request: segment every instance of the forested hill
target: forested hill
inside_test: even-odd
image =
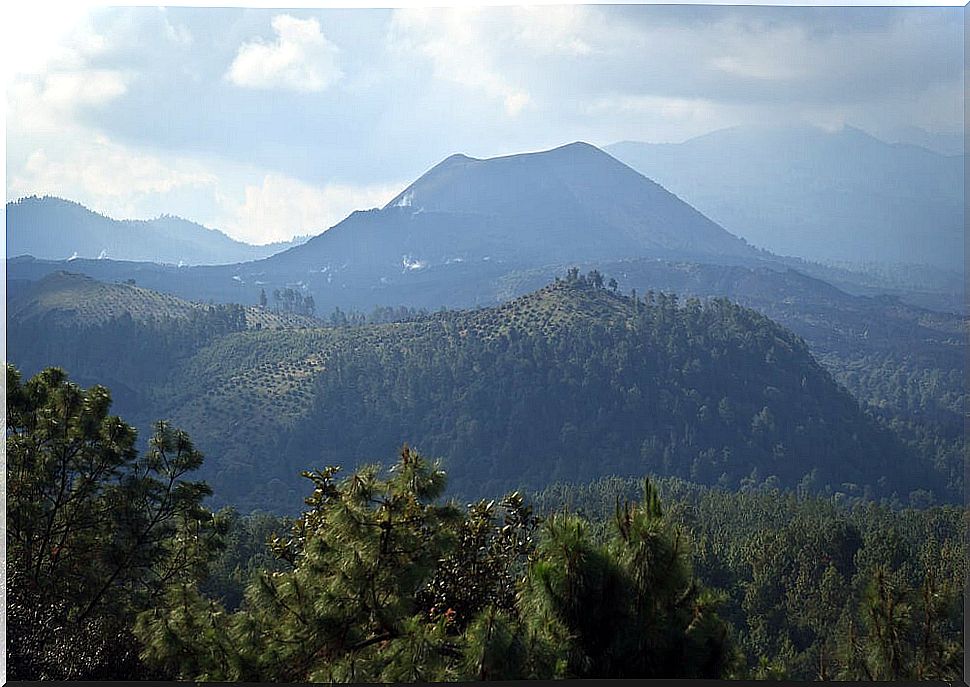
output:
[[[81,274],[60,271],[52,273],[36,282],[18,281],[8,287],[8,317],[21,324],[35,320],[56,321],[68,326],[89,327],[105,324],[121,318],[129,318],[143,324],[158,323],[172,320],[187,321],[212,313],[218,313],[240,320],[229,325],[235,329],[276,329],[315,326],[319,323],[311,317],[294,313],[250,306],[205,304],[193,302],[138,286],[132,279],[122,283],[102,282]]]
[[[29,369],[38,360],[35,341],[46,341],[43,365],[62,364],[81,380],[126,377],[133,387],[114,389],[123,412],[144,426],[153,419],[168,418],[190,433],[207,456],[204,470],[219,503],[291,511],[301,506],[299,472],[309,466],[352,465],[387,455],[405,441],[446,463],[454,490],[467,497],[609,475],[667,474],[734,488],[746,480],[877,496],[926,488],[942,495],[942,480],[860,410],[858,403],[817,364],[801,339],[758,313],[722,300],[702,301],[650,293],[636,299],[614,292],[596,272],[584,277],[573,271],[568,277],[494,309],[446,312],[392,324],[282,329],[215,324],[194,328],[122,317],[97,326],[70,325],[50,318],[34,320],[36,332],[15,319],[11,323],[10,360]]]
[[[57,272],[35,282],[16,280],[7,283],[7,342],[9,359],[32,373],[51,365],[58,365],[69,371],[82,385],[103,384],[111,387],[118,412],[132,418],[143,427],[152,421],[154,387],[157,383],[171,373],[175,366],[206,344],[228,333],[249,330],[297,328],[317,325],[317,321],[305,316],[263,308],[234,305],[195,303],[128,283],[105,283],[80,274]]]

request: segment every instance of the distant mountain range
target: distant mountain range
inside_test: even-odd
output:
[[[786,271],[792,268],[857,295],[897,294],[912,303],[946,311],[959,311],[963,305],[962,278],[939,269],[909,271],[911,283],[899,280],[896,272],[858,271],[781,256],[757,249],[721,227],[675,195],[603,151],[580,142],[547,151],[481,160],[455,154],[435,166],[381,209],[355,212],[331,229],[301,244],[263,259],[219,265],[183,266],[79,257],[68,262],[19,258],[8,261],[9,277],[33,279],[64,268],[108,281],[127,281],[192,300],[250,304],[258,302],[261,293],[290,288],[313,297],[317,312],[325,314],[336,307],[368,310],[376,306],[401,305],[426,308],[488,306],[523,293],[514,289],[520,274],[537,272],[549,279],[571,265],[605,266],[618,262],[644,259]],[[20,235],[21,208],[40,201],[7,207],[12,232]]]
[[[850,126],[832,132],[806,127],[740,127],[713,132],[678,144],[652,144],[628,141],[606,146],[606,151],[669,189],[729,231],[775,253],[825,261],[927,264],[962,272],[964,264],[964,155],[944,155],[912,144],[888,144]]]
[[[881,133],[878,137],[884,140],[895,143],[906,143],[922,147],[944,155],[963,155],[965,151],[965,137],[962,131],[952,133],[930,132],[922,128],[910,125],[898,126]]]
[[[495,303],[494,290],[505,274],[538,267],[645,257],[730,263],[758,261],[762,254],[650,180],[599,149],[580,142],[543,152],[480,160],[452,155],[413,183],[382,209],[355,212],[342,222],[305,243],[263,259],[229,265],[182,267],[110,260],[74,259],[69,269],[109,281],[135,279],[138,284],[194,300],[255,304],[262,289],[296,288],[313,295],[320,313],[336,307],[369,307],[409,301],[415,307],[460,306]],[[31,278],[66,267],[63,262],[11,260],[9,276]],[[22,203],[8,209],[13,234],[20,233]]]
[[[219,231],[176,217],[164,216],[151,220],[116,220],[94,212],[75,202],[53,197],[28,197],[6,205],[7,257],[30,255],[38,258],[58,260],[85,258],[152,262],[191,265],[235,263],[263,258],[303,242],[305,236],[291,241],[256,246],[237,241]]]

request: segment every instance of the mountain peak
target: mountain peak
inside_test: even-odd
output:
[[[606,155],[604,151],[597,147],[589,143],[582,141],[575,141],[552,149],[545,152],[571,152],[594,153]]]
[[[469,156],[463,153],[454,153],[443,160],[441,164],[451,163],[455,162],[476,161],[480,161],[477,159]]]
[[[599,157],[605,159],[613,157],[601,149],[589,143],[582,141],[575,141],[570,143],[544,150],[529,152],[515,153],[484,158],[475,158],[462,153],[455,153],[449,156],[436,165],[432,170],[449,166],[458,163],[479,163],[486,164],[538,158],[559,157],[566,155],[576,156],[578,155]]]
[[[425,245],[419,260],[432,264],[456,257],[483,259],[554,261],[680,254],[752,255],[750,248],[682,201],[601,149],[580,140],[548,150],[478,159],[459,154],[448,157],[402,191],[383,208],[385,212],[409,218],[400,240],[405,241],[395,259],[401,262],[403,254],[414,257],[416,243],[407,238],[420,224],[442,222],[433,246]]]

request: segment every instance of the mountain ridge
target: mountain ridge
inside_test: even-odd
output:
[[[944,155],[912,143],[886,143],[861,129],[848,126],[831,132],[804,124],[800,126],[741,126],[715,131],[675,144],[653,144],[629,141],[606,145],[605,150],[668,188],[727,229],[776,254],[798,256],[807,260],[930,264],[949,269],[963,269],[963,155]]]
[[[116,219],[86,207],[78,202],[53,196],[30,196],[6,203],[7,233],[7,255],[11,257],[26,255],[47,259],[106,258],[188,265],[211,264],[227,264],[269,256],[303,240],[300,236],[290,241],[259,245],[250,244],[233,239],[221,231],[172,214],[163,214],[148,220]]]
[[[856,294],[899,293],[941,311],[962,307],[962,298],[954,291],[952,279],[938,287],[891,283],[875,274],[865,275],[757,250],[729,233],[656,182],[588,143],[576,142],[548,150],[480,159],[456,152],[418,177],[382,208],[354,212],[337,225],[303,243],[263,259],[219,266],[173,267],[83,259],[58,264],[15,258],[7,263],[13,277],[20,278],[65,268],[112,281],[136,279],[138,283],[194,300],[255,304],[262,289],[294,288],[314,297],[319,311],[404,304],[428,308],[490,305],[513,274],[542,268],[551,274],[573,265],[609,264],[631,258],[786,269],[791,267]]]

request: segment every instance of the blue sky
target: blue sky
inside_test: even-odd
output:
[[[806,122],[834,129],[847,122],[889,140],[903,140],[912,126],[938,134],[957,134],[963,128],[963,10],[959,8],[846,8],[566,5],[521,7],[282,10],[131,7],[25,15],[7,80],[7,198],[46,193],[70,198],[115,217],[149,218],[165,212],[193,219],[247,241],[261,243],[324,230],[355,209],[379,206],[431,166],[455,151],[482,157],[551,147],[579,139],[602,146],[620,140],[676,142],[720,128],[742,124]]]

